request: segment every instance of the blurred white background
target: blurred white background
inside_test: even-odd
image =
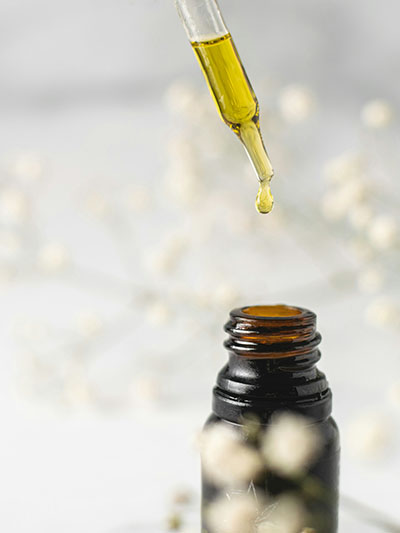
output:
[[[220,0],[220,4],[260,102],[264,135],[276,173],[273,184],[276,206],[270,216],[259,216],[253,206],[257,185],[242,148],[218,118],[171,0],[74,0],[67,2],[4,0],[1,5],[0,104],[1,109],[0,266],[2,303],[0,388],[3,435],[1,445],[2,508],[0,526],[5,532],[81,532],[146,531],[146,527],[162,527],[174,507],[169,501],[178,487],[199,494],[198,461],[192,440],[208,414],[215,374],[225,361],[222,327],[233,305],[282,302],[307,307],[317,312],[323,340],[321,368],[326,371],[334,393],[334,412],[343,436],[342,491],[400,521],[398,504],[400,383],[399,239],[399,74],[398,3],[370,1]],[[365,524],[355,526],[344,512],[342,531],[373,531]]]

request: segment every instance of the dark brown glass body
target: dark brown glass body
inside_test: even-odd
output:
[[[338,522],[339,435],[336,423],[331,416],[332,396],[324,374],[315,367],[321,356],[317,347],[321,338],[316,329],[316,314],[301,308],[279,305],[274,306],[254,306],[233,310],[224,330],[230,335],[224,344],[229,352],[229,360],[219,373],[213,393],[213,412],[206,423],[206,427],[217,422],[235,426],[240,429],[248,418],[258,419],[262,431],[267,428],[273,416],[282,411],[298,413],[313,421],[322,439],[322,449],[310,467],[302,481],[285,478],[268,470],[254,482],[257,488],[270,496],[277,496],[288,491],[296,495],[307,509],[309,514],[307,525],[319,533],[337,533]],[[207,506],[224,492],[203,475],[202,486],[202,533],[215,533],[207,525]],[[260,443],[256,440],[251,444],[257,447]]]

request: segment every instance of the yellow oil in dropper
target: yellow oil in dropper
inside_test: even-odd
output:
[[[256,208],[261,213],[269,213],[273,206],[273,198],[270,188],[270,182],[273,176],[273,169],[262,140],[259,122],[259,107],[257,99],[249,81],[230,34],[228,33],[224,36],[211,40],[191,43],[198,59],[212,95],[222,119],[238,136],[244,145],[257,174],[260,183],[256,201]]]

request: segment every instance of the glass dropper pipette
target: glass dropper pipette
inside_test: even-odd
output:
[[[270,189],[270,182],[273,176],[273,170],[261,136],[259,120],[259,104],[243,66],[231,36],[225,24],[219,7],[216,0],[175,0],[175,4],[193,49],[196,55],[222,120],[235,132],[242,142],[257,174],[259,181],[259,188],[256,200],[256,208],[261,213],[267,213],[271,211],[273,204],[273,199]]]

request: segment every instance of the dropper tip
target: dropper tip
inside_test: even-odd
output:
[[[260,181],[260,184],[256,199],[255,204],[257,211],[261,214],[268,214],[272,210],[274,202],[273,195],[272,195],[268,180]]]

